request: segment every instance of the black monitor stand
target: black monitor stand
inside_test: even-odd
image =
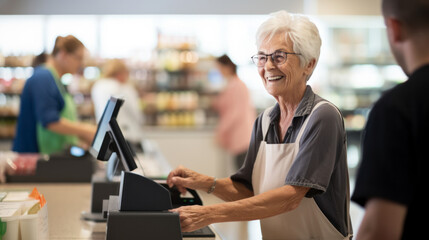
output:
[[[107,232],[106,239],[111,240],[127,239],[131,240],[138,239],[165,239],[178,240],[182,238],[179,215],[167,210],[172,209],[172,201],[170,191],[153,180],[137,174],[130,172],[137,168],[132,152],[123,135],[115,118],[111,118],[107,127],[105,127],[103,139],[97,155],[97,159],[104,160],[111,159],[111,155],[115,153],[119,160],[117,164],[121,164],[125,171],[122,171],[118,194],[114,193],[106,196],[109,191],[116,191],[115,184],[105,187],[109,184],[102,184],[104,189],[96,189],[93,183],[93,191],[92,202],[98,199],[101,194],[106,199],[96,204],[102,204],[102,213],[100,215],[107,218]],[[191,201],[195,204],[202,204],[199,198],[194,198],[198,201]],[[101,192],[102,193],[94,197],[95,192]],[[191,195],[198,196],[196,192]]]
[[[182,240],[179,214],[167,211],[172,208],[170,193],[167,189],[154,181],[141,175],[130,172],[137,168],[132,152],[123,135],[115,118],[109,120],[109,125],[105,132],[104,138],[97,157],[99,159],[110,161],[112,153],[116,153],[119,160],[117,164],[122,164],[125,171],[121,171],[121,177],[119,189],[119,196],[114,195],[110,195],[108,200],[103,200],[103,217],[106,211],[107,222],[106,240],[120,240],[125,239],[129,240],[146,239],[161,239]]]
[[[110,196],[107,204],[103,204],[107,209],[107,225],[106,240],[135,239],[161,239],[182,240],[179,214],[167,211],[172,208],[170,193],[167,189],[152,180],[140,175],[129,172],[122,172],[120,184],[119,196]]]
[[[110,195],[118,195],[119,193],[120,182],[114,180],[114,175],[117,170],[122,169],[129,171],[135,169],[136,167],[132,153],[120,130],[115,118],[111,118],[109,122],[103,138],[102,143],[96,156],[103,161],[108,161],[107,166],[106,177],[101,177],[93,176],[92,181],[91,208],[91,212],[83,212],[81,215],[82,219],[90,221],[101,222],[105,222],[106,218],[103,217],[102,208],[103,199],[108,199]]]

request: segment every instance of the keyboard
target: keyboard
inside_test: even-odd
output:
[[[190,232],[182,232],[183,239],[184,238],[215,238],[215,235],[213,231],[207,226],[200,229]]]

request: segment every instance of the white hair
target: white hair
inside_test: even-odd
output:
[[[321,42],[319,32],[315,24],[309,20],[306,16],[298,14],[292,14],[283,10],[278,12],[270,13],[271,17],[260,25],[256,34],[256,44],[258,49],[264,40],[271,40],[272,37],[278,34],[285,34],[285,38],[289,37],[293,44],[293,52],[301,54],[299,55],[301,67],[305,67],[313,59],[315,59],[317,64],[320,54]]]

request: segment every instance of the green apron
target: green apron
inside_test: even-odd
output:
[[[39,150],[40,153],[47,154],[58,152],[71,145],[75,145],[78,143],[78,139],[76,136],[70,135],[59,134],[49,130],[43,126],[39,121],[37,124],[37,138]],[[57,86],[64,100],[64,106],[60,114],[60,118],[64,118],[74,122],[77,120],[77,116],[76,107],[72,97],[66,90],[64,86],[60,81],[60,79],[55,69],[53,68],[48,68],[53,76],[55,80]]]

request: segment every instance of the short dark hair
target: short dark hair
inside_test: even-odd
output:
[[[58,36],[55,41],[54,48],[52,52],[52,55],[55,56],[62,50],[63,50],[67,53],[73,53],[78,49],[84,47],[84,44],[78,39],[72,35],[67,35],[69,36],[61,37],[63,36]]]
[[[48,54],[47,54],[44,52],[41,53],[33,58],[32,65],[32,67],[36,67],[41,65],[45,63],[48,59]]]
[[[392,16],[404,23],[407,28],[413,31],[429,31],[429,0],[382,0],[382,11],[385,16]]]
[[[233,64],[232,60],[225,54],[221,56],[216,59],[217,62],[222,65],[226,66],[230,68],[235,75],[237,71],[237,66],[234,62]]]

